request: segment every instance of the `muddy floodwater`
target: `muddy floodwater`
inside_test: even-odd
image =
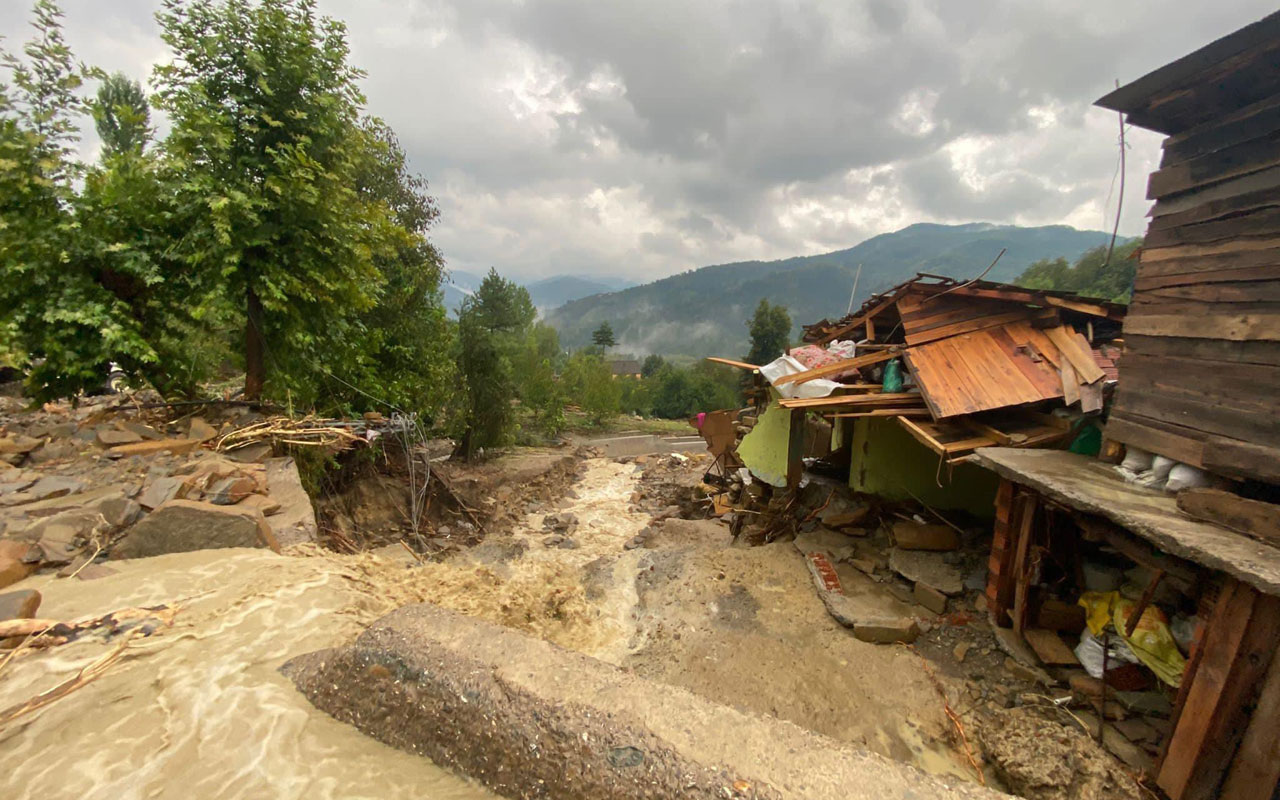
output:
[[[338,560],[321,557],[287,557],[264,552],[223,550],[173,555],[140,561],[111,563],[120,573],[91,581],[44,579],[28,582],[44,593],[41,616],[66,619],[97,615],[122,607],[183,603],[173,628],[134,642],[104,677],[0,733],[0,797],[51,800],[58,798],[431,798],[435,800],[478,800],[497,796],[418,757],[388,747],[314,709],[276,669],[288,657],[341,643],[357,633],[372,612],[363,583]],[[114,646],[93,638],[13,660],[0,684],[0,708],[16,704],[59,683]]]
[[[631,502],[642,466],[595,457],[586,461],[566,498],[545,497],[510,533],[499,534],[441,563],[418,563],[400,546],[357,556],[337,555],[310,544],[279,554],[247,550],[208,551],[110,563],[119,573],[88,581],[41,576],[26,583],[45,594],[39,615],[69,621],[132,606],[181,605],[173,627],[134,642],[103,677],[0,733],[0,796],[7,798],[418,798],[474,800],[496,796],[416,755],[394,750],[319,712],[276,670],[291,657],[348,642],[373,620],[405,604],[426,601],[508,626],[733,707],[790,721],[817,733],[940,773],[971,780],[973,774],[948,740],[950,726],[918,656],[904,649],[860,643],[830,618],[814,592],[801,554],[788,542],[749,548],[731,546],[725,526],[709,521],[662,524]],[[48,651],[24,653],[5,668],[0,684],[0,708],[20,703],[68,678],[116,645],[92,636]],[[911,610],[876,588],[852,597],[870,613],[901,615]]]

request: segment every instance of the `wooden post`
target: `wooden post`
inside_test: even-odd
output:
[[[1008,609],[1012,601],[1013,584],[1011,571],[1014,548],[1016,542],[1013,527],[1016,498],[1015,484],[1003,477],[999,484],[995,502],[996,513],[990,554],[988,564],[988,580],[986,594],[988,605],[997,623],[1004,626]]]
[[[803,460],[806,422],[804,409],[792,409],[790,413],[786,477],[788,489],[794,490],[798,487],[804,471]]]
[[[1034,494],[1023,494],[1017,529],[1017,542],[1012,570],[1015,583],[1013,608],[1011,616],[1013,630],[1021,636],[1025,624],[1031,575],[1028,561],[1028,557],[1034,533],[1033,525],[1038,504]]]
[[[1217,791],[1248,723],[1248,707],[1257,696],[1280,634],[1280,598],[1262,594],[1235,579],[1229,578],[1217,603],[1207,629],[1198,664],[1159,771],[1156,783],[1174,800],[1204,800],[1219,796]]]
[[[1280,659],[1273,656],[1271,665],[1265,678],[1259,698],[1223,788],[1222,797],[1234,800],[1270,800],[1275,796],[1280,783]]]

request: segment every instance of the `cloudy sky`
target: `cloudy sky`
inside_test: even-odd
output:
[[[1275,10],[1265,0],[1138,0],[1064,3],[1054,0],[923,1],[835,0],[828,2],[644,0],[319,0],[323,11],[348,23],[355,63],[369,72],[365,85],[370,110],[390,122],[443,209],[434,237],[454,269],[480,271],[490,267],[527,279],[559,273],[596,274],[647,280],[709,263],[825,252],[916,222],[987,221],[1030,225],[1064,223],[1083,228],[1109,228],[1114,213],[1117,119],[1090,104],[1107,91]],[[82,61],[143,78],[167,55],[151,17],[159,0],[63,0],[69,41]],[[1122,234],[1143,231],[1145,177],[1158,158],[1158,137],[1132,131]],[[26,36],[26,0],[1,0],[0,31],[10,48]]]

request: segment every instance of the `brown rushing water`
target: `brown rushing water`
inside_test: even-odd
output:
[[[171,603],[189,597],[173,628],[134,643],[104,677],[0,733],[0,797],[17,798],[408,798],[479,800],[497,796],[419,757],[390,748],[319,712],[275,670],[289,657],[348,641],[377,609],[341,559],[282,557],[263,551],[225,550],[180,554],[111,565],[121,573],[89,582],[41,577],[23,583],[44,593],[40,616],[69,619],[105,613],[121,607]],[[61,682],[114,645],[93,638],[14,660],[0,677],[0,708],[18,703]]]

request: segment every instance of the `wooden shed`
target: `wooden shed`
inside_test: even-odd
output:
[[[1126,114],[1128,122],[1166,135],[1160,168],[1150,176],[1147,197],[1155,201],[1137,275],[1133,302],[1124,323],[1125,355],[1120,365],[1121,387],[1106,431],[1109,438],[1228,476],[1280,483],[1280,13],[1273,14],[1104,96],[1097,104]]]

